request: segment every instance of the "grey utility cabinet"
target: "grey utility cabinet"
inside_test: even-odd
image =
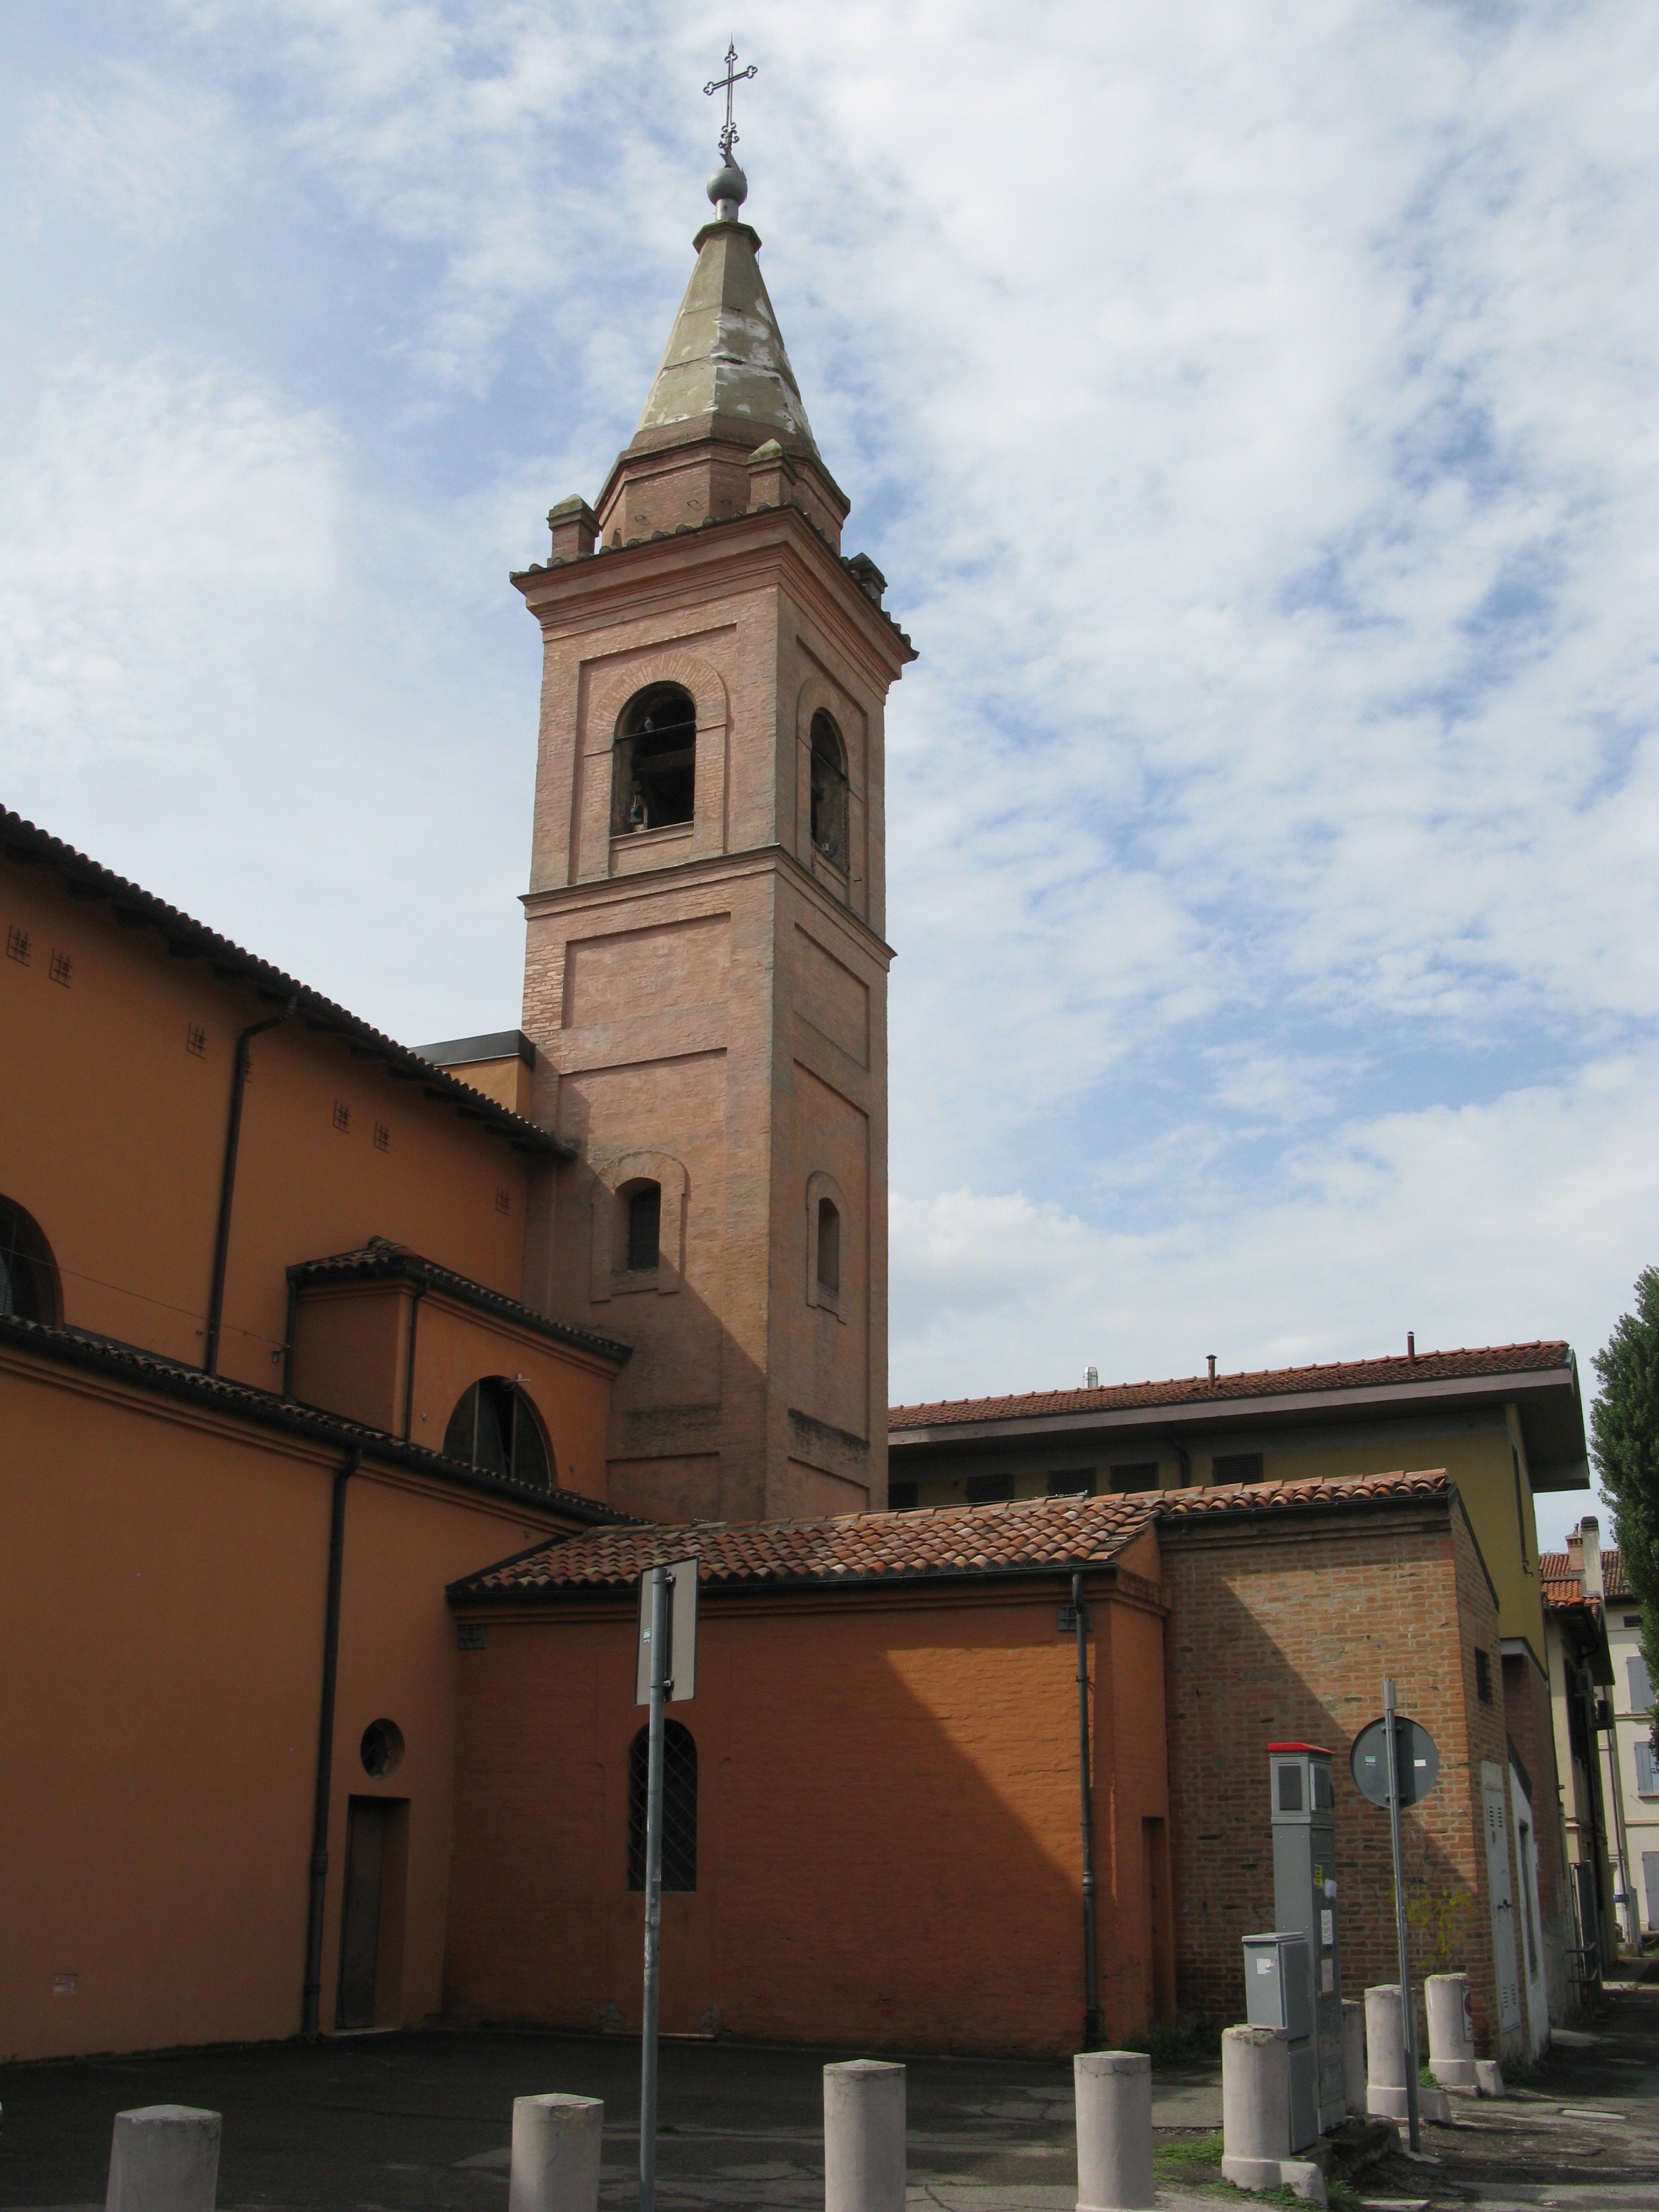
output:
[[[1331,1753],[1304,1742],[1269,1745],[1276,1929],[1297,1933],[1305,1938],[1309,2002],[1313,2014],[1312,2036],[1319,2132],[1340,2124],[1347,2114],[1342,2041],[1340,1954]]]

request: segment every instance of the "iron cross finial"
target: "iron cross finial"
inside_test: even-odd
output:
[[[734,41],[729,46],[726,56],[727,73],[724,78],[709,82],[704,88],[705,97],[712,95],[723,88],[726,93],[726,120],[718,142],[723,161],[729,167],[732,161],[732,149],[739,137],[733,119],[733,88],[736,82],[752,77],[757,74],[757,65],[751,64],[741,70],[736,70],[737,52]]]

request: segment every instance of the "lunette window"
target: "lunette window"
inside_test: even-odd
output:
[[[483,1378],[463,1394],[447,1425],[444,1442],[445,1455],[479,1468],[545,1491],[552,1487],[550,1456],[538,1418],[526,1394],[513,1380],[501,1376]]]

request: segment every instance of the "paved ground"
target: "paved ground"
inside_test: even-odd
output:
[[[101,2206],[113,2112],[161,2100],[206,2106],[225,2115],[220,2206],[240,2212],[505,2212],[510,2108],[514,2095],[554,2088],[605,2098],[607,2124],[602,2202],[619,2212],[634,2201],[637,2046],[621,2040],[440,2033],[343,2039],[310,2050],[291,2045],[0,2069],[0,2208]],[[1614,1991],[1605,2022],[1562,2039],[1540,2081],[1513,2101],[1469,2107],[1455,2128],[1425,2130],[1425,2160],[1394,2159],[1364,2181],[1365,2202],[1525,2212],[1552,2204],[1579,2212],[1652,2212],[1659,2204],[1659,1983]],[[690,2044],[664,2045],[660,2197],[665,2212],[804,2212],[822,2203],[821,2067],[840,2053]],[[1075,2198],[1069,2069],[1050,2062],[923,2059],[908,2062],[911,2199],[918,2212],[1071,2212]],[[1158,2075],[1156,2114],[1165,2144],[1192,2143],[1219,2118],[1213,2069]],[[1159,2191],[1169,2210],[1249,2203],[1194,2171]]]

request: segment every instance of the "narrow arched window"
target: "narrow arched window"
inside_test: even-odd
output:
[[[612,834],[623,835],[692,821],[695,800],[696,709],[690,696],[677,684],[658,684],[635,696],[623,713],[614,748]]]
[[[624,1267],[629,1272],[653,1271],[659,1265],[662,1193],[659,1182],[644,1179],[626,1187],[620,1194],[625,1209],[623,1227]]]
[[[817,1231],[817,1278],[819,1290],[833,1298],[839,1294],[841,1280],[840,1231],[841,1224],[839,1212],[833,1201],[823,1197],[818,1202]]]
[[[444,1454],[489,1473],[545,1491],[553,1487],[550,1455],[538,1417],[529,1397],[515,1382],[501,1376],[482,1378],[462,1395],[447,1425]]]
[[[59,1324],[61,1314],[57,1268],[46,1241],[32,1217],[15,1203],[0,1198],[0,1314],[54,1327]]]
[[[662,1886],[665,1892],[691,1893],[696,1889],[697,1836],[697,1756],[695,1741],[687,1728],[671,1719],[666,1723],[664,1743]],[[628,1885],[630,1891],[643,1891],[645,1884],[649,1750],[648,1729],[641,1729],[633,1739],[629,1757]]]
[[[811,726],[811,836],[814,848],[842,869],[847,866],[848,828],[848,780],[845,750],[834,720],[822,709],[814,714]]]

